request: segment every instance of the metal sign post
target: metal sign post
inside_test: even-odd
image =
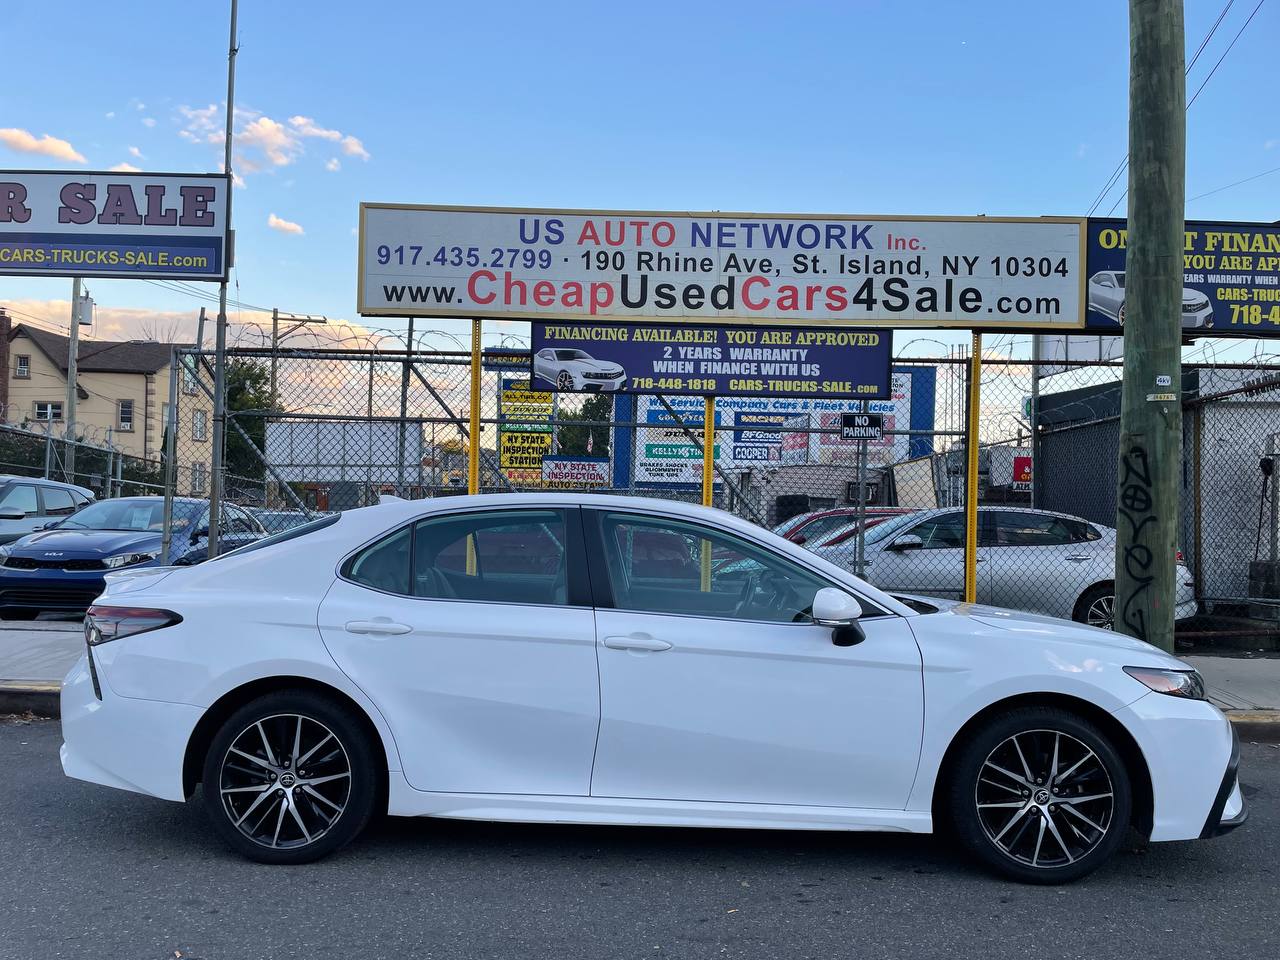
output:
[[[966,461],[964,569],[965,567],[964,600],[969,603],[976,602],[976,555],[978,516],[979,416],[980,406],[981,356],[982,334],[974,330],[972,334],[972,352],[970,360],[965,441]]]

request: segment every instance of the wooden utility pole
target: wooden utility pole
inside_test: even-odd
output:
[[[73,277],[71,320],[69,331],[67,369],[67,386],[64,415],[65,435],[67,440],[64,459],[66,482],[77,483],[75,474],[77,415],[78,341],[82,302],[82,282],[80,277]],[[52,432],[52,421],[48,428]]]
[[[1130,0],[1131,62],[1130,73],[1129,192],[1124,314],[1124,363],[1118,472],[1115,629],[1172,652],[1181,446],[1181,302],[1183,283],[1185,144],[1184,22],[1182,0]]]

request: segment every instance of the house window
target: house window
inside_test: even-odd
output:
[[[162,430],[166,430],[170,428],[171,405],[166,402],[162,403],[161,420],[161,424]]]
[[[197,394],[197,381],[194,367],[195,359],[188,357],[181,360],[182,366],[182,389],[184,394],[193,395]]]
[[[33,418],[37,421],[49,422],[63,420],[63,403],[59,401],[34,401]]]
[[[21,379],[30,379],[30,355],[18,355],[16,358],[15,377]]]
[[[193,410],[192,439],[196,441],[205,441],[207,438],[208,412],[204,410]]]
[[[201,462],[192,463],[192,483],[191,488],[193,494],[205,494],[207,485],[207,468],[205,464]]]
[[[131,399],[118,400],[118,429],[123,432],[131,432],[134,428],[134,401]]]

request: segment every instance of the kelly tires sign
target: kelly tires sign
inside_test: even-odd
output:
[[[454,316],[535,319],[818,324],[1052,330],[1080,328],[1084,323],[1083,272],[1084,220],[1068,218],[1015,219],[672,213],[448,207],[364,203],[360,212],[358,311],[363,315]]]
[[[230,181],[225,175],[0,171],[0,275],[104,277],[219,281],[227,276],[229,242],[227,208]]]
[[[790,396],[886,398],[890,395],[891,336],[887,331],[822,328],[770,328],[718,325],[547,323],[536,321],[532,325],[532,365],[535,388],[561,391],[716,395],[721,396]]]

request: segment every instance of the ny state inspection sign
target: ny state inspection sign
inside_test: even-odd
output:
[[[362,203],[358,306],[361,315],[448,316],[635,321],[768,323],[981,328],[1028,330],[1074,329],[1083,325],[1083,220],[1068,218],[1010,219],[589,211],[444,207]]]

